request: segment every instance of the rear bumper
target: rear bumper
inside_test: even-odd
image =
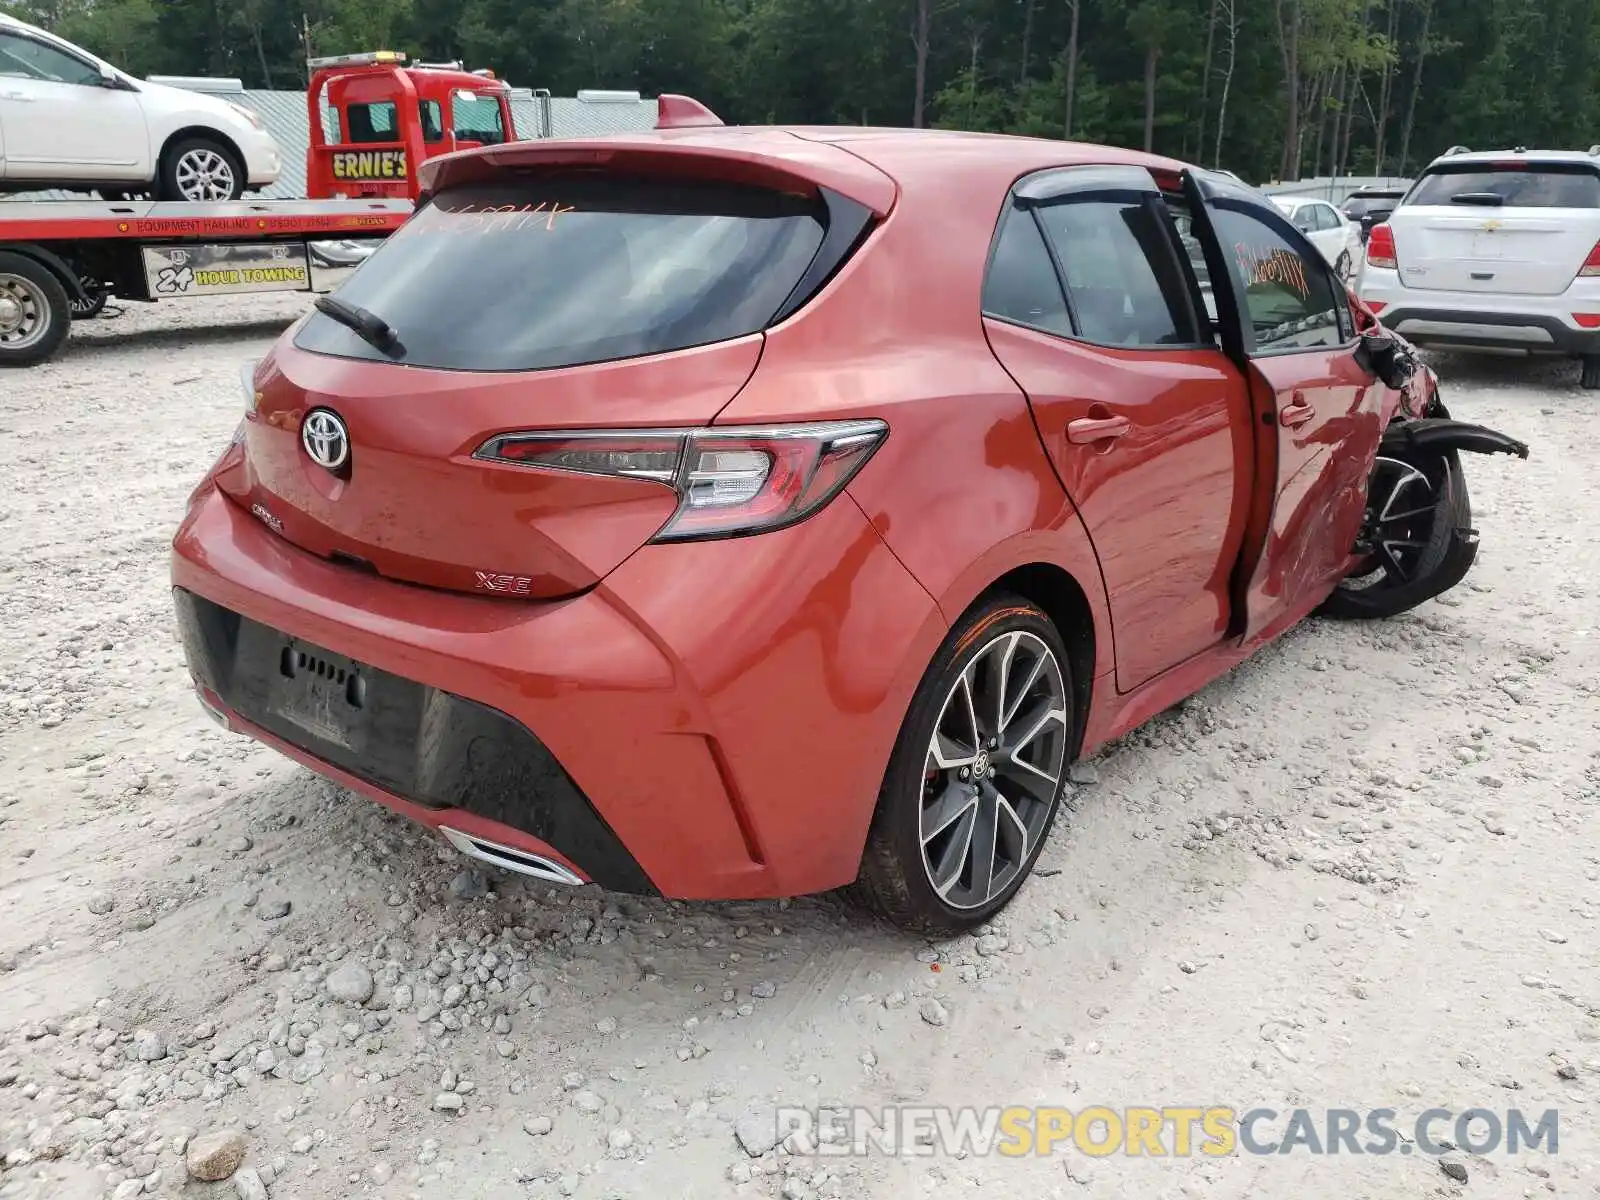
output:
[[[415,819],[551,858],[604,886],[689,899],[772,897],[826,890],[853,880],[889,754],[912,691],[944,627],[938,611],[846,496],[800,526],[755,538],[642,548],[592,592],[559,602],[513,601],[434,591],[375,578],[298,551],[208,485],[197,491],[174,543],[171,571],[192,674],[218,697],[230,724]],[[347,658],[382,683],[388,731],[352,751],[273,715],[267,680],[285,638]],[[266,645],[240,655],[250,637]],[[196,631],[218,645],[192,645]]]
[[[285,635],[179,587],[174,593],[179,630],[189,667],[207,707],[220,709],[229,727],[266,741],[318,770],[364,786],[359,789],[438,829],[468,833],[516,831],[519,850],[544,857],[554,850],[561,865],[608,889],[640,894],[654,890],[644,872],[546,748],[529,730],[505,714],[455,695],[362,664],[360,711],[372,718],[359,741],[346,741],[312,723],[296,723],[273,704],[273,687],[285,677],[280,661]],[[341,662],[339,679],[317,679],[315,686],[334,693],[331,701],[343,705],[347,699]],[[336,658],[325,649],[297,640],[296,649],[324,663]],[[467,813],[489,824],[461,820]]]
[[[1598,281],[1584,281],[1564,294],[1549,297],[1446,292],[1402,287],[1396,271],[1370,268],[1362,279],[1361,299],[1374,308],[1384,325],[1417,345],[1578,356],[1600,354],[1600,328],[1588,329],[1576,324],[1574,313],[1600,314],[1600,286],[1592,286]]]

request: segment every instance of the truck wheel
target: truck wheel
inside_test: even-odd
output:
[[[35,260],[13,252],[0,251],[0,366],[25,366],[44,361],[56,351],[68,334],[71,322],[69,298],[65,287],[52,271]]]
[[[102,286],[98,288],[85,288],[87,300],[70,299],[69,303],[72,320],[88,320],[98,317],[104,310],[108,302],[110,293],[108,288]]]
[[[1582,358],[1581,386],[1585,389],[1592,390],[1600,390],[1600,355],[1589,355]]]
[[[184,140],[170,147],[162,159],[158,184],[158,199],[164,201],[222,201],[238,199],[243,193],[247,182],[243,164],[232,150],[216,139],[197,137]]]

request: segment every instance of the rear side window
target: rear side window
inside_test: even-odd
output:
[[[1041,219],[1051,243],[1061,263],[1080,336],[1089,341],[1112,346],[1151,346],[1193,344],[1198,340],[1183,299],[1185,285],[1172,243],[1157,208],[1137,201],[1117,199],[1067,201],[1041,210]]]
[[[1001,231],[985,283],[982,303],[984,314],[1015,323],[1062,335],[1071,335],[1072,329],[1065,299],[1048,250],[1032,213],[1024,208],[1012,208],[1008,213]]]
[[[826,232],[822,201],[750,187],[652,180],[612,174],[575,172],[525,175],[441,192],[383,244],[337,291],[338,298],[371,312],[391,326],[402,348],[386,355],[335,319],[314,311],[295,339],[308,351],[443,369],[513,371],[562,367],[658,353],[736,338],[765,328],[805,273]]]
[[[1354,219],[1372,212],[1388,212],[1394,209],[1401,197],[1397,194],[1383,194],[1379,195],[1362,195],[1352,196],[1346,203],[1345,212]]]
[[[1495,207],[1600,209],[1600,174],[1579,164],[1530,164],[1505,168],[1477,166],[1439,169],[1424,175],[1407,201],[1407,205],[1450,206],[1482,205]]]

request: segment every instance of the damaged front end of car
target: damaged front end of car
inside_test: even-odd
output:
[[[1479,543],[1459,453],[1508,453],[1526,460],[1530,448],[1524,443],[1492,429],[1452,419],[1440,399],[1437,377],[1411,344],[1370,318],[1359,327],[1361,363],[1385,386],[1401,394],[1397,410],[1381,439],[1369,481],[1366,511],[1354,549],[1357,564],[1324,603],[1321,612],[1332,617],[1373,619],[1397,615],[1457,586],[1474,564]]]

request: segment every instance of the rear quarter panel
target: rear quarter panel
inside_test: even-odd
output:
[[[881,537],[934,599],[944,622],[952,624],[997,577],[1032,562],[1054,564],[1071,574],[1087,596],[1095,618],[1096,677],[1110,670],[1110,632],[1099,568],[1080,521],[1048,463],[1026,397],[989,350],[981,319],[981,290],[994,228],[1010,185],[1037,164],[997,165],[980,146],[971,171],[941,167],[934,177],[898,173],[899,195],[893,211],[815,302],[768,333],[760,365],[746,387],[717,418],[722,423],[876,416],[888,422],[891,435],[848,489]],[[924,640],[902,671],[906,703],[925,669],[931,649]]]

